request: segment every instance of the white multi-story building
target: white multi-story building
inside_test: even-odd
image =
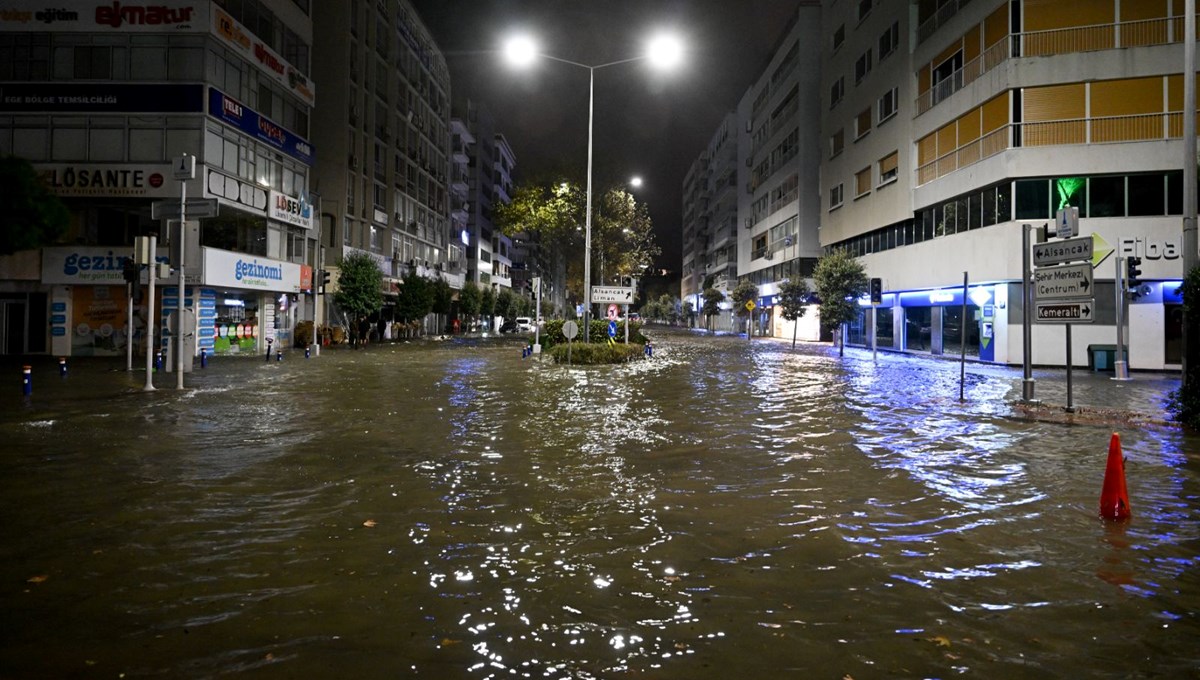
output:
[[[127,325],[123,268],[137,236],[167,236],[166,220],[155,218],[154,203],[177,206],[182,192],[173,170],[185,153],[195,158],[195,178],[187,182],[187,197],[208,201],[188,216],[198,219],[200,248],[190,251],[186,295],[199,323],[191,352],[257,351],[269,338],[287,346],[296,324],[314,314],[311,291],[317,227],[310,194],[315,150],[310,141],[310,122],[317,92],[309,76],[313,27],[308,0],[161,0],[153,5],[65,0],[54,5],[16,0],[0,11],[0,151],[28,159],[71,210],[70,229],[60,245],[0,258],[0,354],[124,355],[128,336],[142,345],[145,311],[140,309],[131,332]],[[159,262],[172,259],[167,247],[159,247]],[[172,276],[164,292],[178,300]]]
[[[736,273],[761,287],[759,330],[780,334],[787,326],[768,312],[777,283],[793,275],[807,276],[820,253],[843,248],[861,259],[870,276],[882,279],[884,292],[873,327],[867,301],[848,341],[867,345],[873,335],[884,349],[941,355],[965,353],[984,362],[1023,363],[1022,226],[1047,227],[1053,236],[1060,209],[1077,208],[1080,232],[1091,240],[1095,254],[1087,288],[1035,285],[1029,314],[1058,318],[1032,323],[1032,362],[1062,366],[1066,361],[1064,318],[1074,314],[1073,363],[1111,363],[1118,314],[1125,311],[1129,367],[1164,370],[1178,367],[1181,358],[1182,178],[1182,4],[1171,0],[911,0],[827,0],[820,9],[819,31],[814,32],[816,9],[805,5],[769,65],[738,107],[739,172],[745,174],[738,215],[742,229]],[[684,182],[684,297],[698,295],[711,255],[711,147],[694,163]],[[1125,257],[1140,257],[1143,284],[1130,296],[1116,281]],[[818,46],[819,68],[794,65]],[[815,145],[805,132],[820,130]]]
[[[1059,209],[1078,208],[1080,232],[1096,246],[1094,282],[1080,304],[1052,285],[1039,292],[1033,307],[1089,315],[1073,325],[1073,363],[1103,360],[1103,347],[1116,344],[1118,307],[1126,299],[1115,287],[1120,257],[1141,256],[1145,285],[1128,305],[1128,360],[1131,368],[1162,369],[1180,365],[1181,301],[1175,290],[1181,277],[1182,131],[1182,4],[1168,0],[1009,0],[897,3],[863,0],[825,2],[822,35],[823,133],[830,142],[830,155],[821,166],[821,189],[825,202],[820,241],[825,249],[846,248],[861,258],[871,276],[882,278],[885,292],[875,331],[881,346],[903,351],[958,355],[965,336],[967,354],[985,361],[1014,364],[1023,362],[1022,225],[1054,227]],[[1038,364],[1065,365],[1065,333],[1062,323],[1034,323],[1031,360]],[[866,312],[852,328],[851,341],[867,343],[872,331]],[[962,313],[964,274],[969,281],[965,320]]]
[[[495,131],[494,119],[474,101],[464,100],[462,116],[454,118],[456,163],[460,152],[463,158],[462,173],[456,178],[455,191],[464,198],[457,204],[463,225],[457,236],[466,253],[466,279],[482,287],[513,289],[513,248],[511,238],[496,229],[491,216],[496,205],[511,202],[515,155],[504,135]]]

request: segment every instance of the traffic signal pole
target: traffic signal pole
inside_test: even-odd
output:
[[[1126,261],[1126,257],[1116,257],[1115,262],[1116,271],[1114,280],[1116,298],[1115,302],[1116,316],[1116,352],[1114,364],[1114,380],[1124,381],[1129,379],[1128,366],[1124,349],[1125,338],[1124,328],[1126,312],[1126,297],[1124,289],[1123,275]]]

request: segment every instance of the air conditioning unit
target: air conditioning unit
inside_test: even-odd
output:
[[[763,258],[767,260],[772,260],[774,255],[772,251],[768,251],[764,254]]]
[[[744,219],[744,229],[752,229],[754,224],[753,218],[748,217]]]
[[[752,120],[747,120],[745,125],[746,131],[748,134],[752,132],[752,128],[753,122]]]
[[[746,160],[745,164],[747,168],[751,168],[753,165],[753,157],[747,157]]]
[[[352,169],[357,169],[359,166],[357,156],[352,153],[349,158],[349,164]]]

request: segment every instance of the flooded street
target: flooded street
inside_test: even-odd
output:
[[[960,677],[1198,677],[1200,661],[1200,439],[1170,428],[1122,429],[1133,518],[1127,525],[1107,525],[1096,517],[1110,433],[1108,427],[1038,423],[1012,417],[1010,402],[1020,396],[1020,370],[968,366],[965,402],[959,403],[959,364],[849,351],[843,360],[830,347],[658,332],[655,359],[617,367],[565,367],[522,358],[512,341],[417,343],[328,352],[308,361],[294,351],[285,362],[223,357],[187,377],[188,391],[176,392],[173,374],[156,375],[157,393],[141,393],[144,374],[113,363],[78,364],[64,381],[44,366],[25,402],[12,375],[0,399],[0,598],[0,677],[502,678]]]

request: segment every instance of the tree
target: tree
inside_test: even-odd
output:
[[[3,188],[0,197],[0,256],[54,244],[66,233],[69,226],[70,214],[66,206],[47,186],[30,163],[21,158],[10,156],[0,159],[0,184]]]
[[[379,311],[382,307],[382,273],[374,259],[365,253],[353,252],[342,258],[334,301],[338,307],[353,318],[351,333],[351,337],[357,340],[360,329],[366,317]]]
[[[482,291],[476,283],[472,281],[467,281],[460,292],[459,297],[459,303],[460,313],[466,318],[476,318],[480,312],[482,300]]]
[[[496,316],[502,317],[506,320],[513,318],[517,315],[517,305],[516,300],[511,290],[507,288],[501,288],[496,295],[495,300],[494,312]]]
[[[739,318],[752,319],[752,311],[747,307],[748,303],[757,299],[759,290],[758,287],[747,279],[743,278],[738,283],[730,295],[736,312]],[[747,326],[748,339],[752,338],[752,325]]]
[[[434,281],[418,275],[413,267],[404,278],[399,287],[399,292],[396,304],[396,315],[407,324],[422,320],[433,310],[435,299]]]
[[[432,310],[435,314],[448,316],[452,310],[454,293],[448,281],[440,276],[436,277],[431,283],[433,301]]]
[[[490,286],[483,288],[481,295],[480,308],[479,312],[481,317],[486,319],[489,327],[495,315],[496,303],[496,295]]]
[[[724,301],[725,297],[724,293],[715,288],[710,287],[703,290],[703,301],[702,313],[705,317],[706,325],[706,329],[712,332],[711,317],[720,312],[720,303]]]
[[[828,330],[838,329],[840,354],[844,356],[844,333],[839,330],[847,323],[856,318],[859,312],[858,299],[867,294],[869,287],[869,280],[861,264],[844,249],[836,249],[818,260],[813,276],[817,295],[820,300],[819,310],[822,327]]]
[[[644,320],[649,321],[651,320],[660,321],[664,319],[666,315],[662,305],[657,301],[652,300],[643,304],[639,311]]]
[[[798,320],[805,315],[811,290],[804,279],[789,280],[781,284],[779,290],[779,301],[781,305],[781,315],[784,319],[793,323],[793,350],[795,349]]]
[[[567,288],[578,299],[583,299],[583,257],[586,217],[586,191],[575,182],[542,182],[519,185],[515,190],[510,203],[494,206],[493,221],[501,232],[511,236],[524,232],[536,232],[544,247],[555,249],[564,256],[567,266]],[[614,274],[621,277],[636,276],[661,253],[661,248],[657,245],[647,207],[622,188],[616,187],[593,195],[592,236],[592,255],[594,262],[603,260],[606,277]],[[597,267],[592,266],[593,278],[598,284]]]

